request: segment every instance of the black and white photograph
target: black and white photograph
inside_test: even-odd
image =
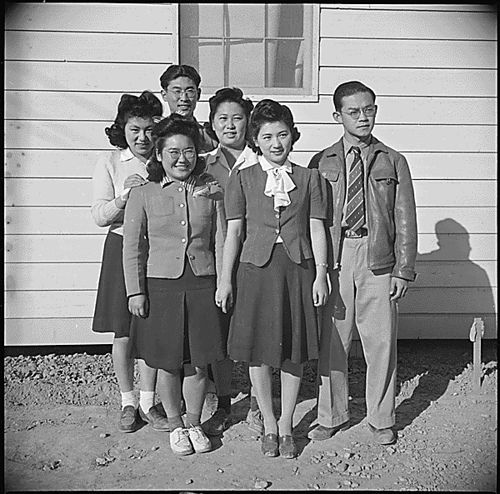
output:
[[[109,491],[168,491],[184,494],[202,494],[209,491],[370,491],[497,492],[498,158],[498,6],[494,3],[134,3],[128,2],[5,2],[4,15],[4,492]]]

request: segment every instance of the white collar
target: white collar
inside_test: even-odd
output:
[[[129,147],[128,147],[125,149],[120,150],[120,161],[124,162],[132,159],[135,158],[135,157]]]
[[[219,146],[213,150],[203,155],[205,158],[207,166],[212,165],[218,161],[222,162],[223,166],[228,169],[230,169],[230,174],[234,169],[239,169],[246,168],[253,165],[258,164],[258,158],[256,154],[247,144],[241,153],[236,160],[234,164],[232,169],[229,168],[226,157],[222,151],[220,144]]]
[[[287,158],[283,164],[278,167],[277,167],[269,162],[264,156],[260,155],[258,157],[258,161],[263,171],[267,171],[271,169],[278,168],[283,168],[289,173],[293,172],[292,171],[292,166],[291,162]]]

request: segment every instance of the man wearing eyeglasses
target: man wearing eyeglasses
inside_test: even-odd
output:
[[[201,87],[200,89],[201,77],[194,67],[187,65],[170,65],[160,77],[161,93],[163,99],[167,104],[171,113],[176,113],[190,120],[194,120],[199,125],[202,145],[199,153],[203,153],[211,151],[217,147],[218,143],[208,135],[203,125],[198,123],[194,115],[195,108],[201,94]]]
[[[309,167],[318,169],[329,184],[331,194],[329,270],[332,292],[323,314],[318,372],[319,388],[317,426],[309,432],[308,437],[314,440],[326,440],[349,426],[348,358],[355,324],[358,330],[366,362],[366,404],[368,425],[375,443],[386,445],[396,441],[394,430],[395,418],[397,320],[397,302],[406,294],[409,282],[415,279],[415,262],[417,250],[416,210],[411,175],[405,157],[381,142],[372,135],[377,111],[374,91],[358,81],[349,81],[338,86],[334,94],[334,120],[343,126],[344,134],[339,141],[312,157]]]

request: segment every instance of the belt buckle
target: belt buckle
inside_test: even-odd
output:
[[[344,233],[344,236],[347,238],[361,238],[364,236],[364,232],[360,231],[361,232],[357,233],[351,230],[347,229],[346,229]]]

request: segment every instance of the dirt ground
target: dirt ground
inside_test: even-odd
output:
[[[496,340],[483,342],[482,386],[479,394],[473,391],[471,342],[442,342],[401,340],[398,349],[397,443],[392,446],[373,445],[366,423],[364,395],[365,364],[363,357],[350,359],[351,428],[326,441],[312,442],[306,436],[316,416],[315,363],[307,366],[294,419],[294,432],[301,454],[294,460],[263,457],[258,439],[252,436],[244,421],[249,407],[247,374],[243,366],[237,363],[233,377],[233,410],[235,423],[222,437],[213,440],[213,450],[207,454],[175,457],[168,446],[168,433],[156,432],[146,425],[133,434],[120,433],[116,428],[119,405],[119,393],[112,371],[109,348],[91,353],[53,353],[4,356],[4,491],[170,490],[187,493],[198,493],[210,490],[288,490],[474,491],[497,492],[497,359]],[[216,404],[214,394],[208,394],[202,419],[206,421]]]

